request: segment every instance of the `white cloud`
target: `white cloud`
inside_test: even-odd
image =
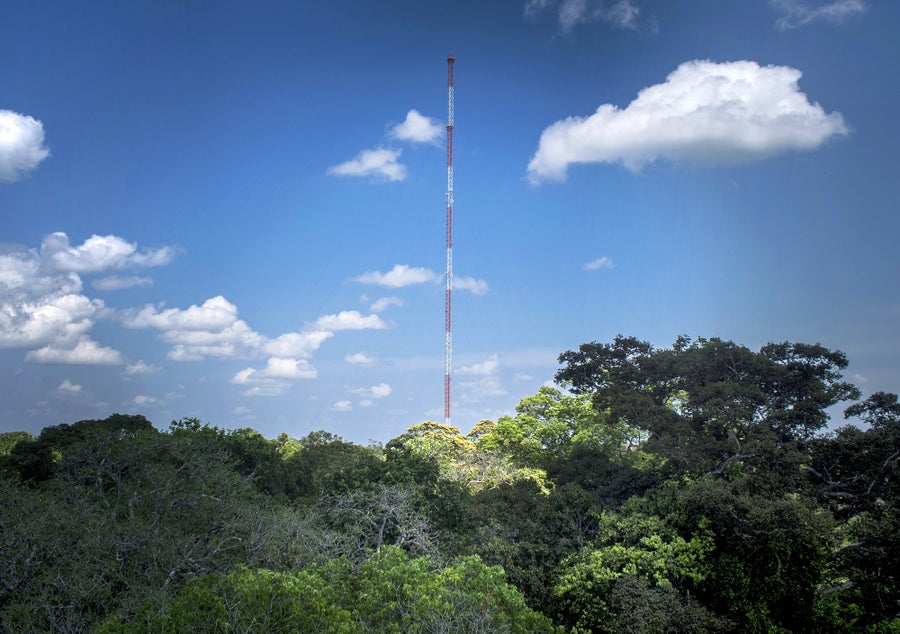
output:
[[[369,389],[369,392],[373,398],[384,398],[390,395],[392,391],[391,386],[385,383],[381,383],[381,384],[373,386]]]
[[[248,386],[248,389],[244,391],[244,395],[251,396],[279,396],[289,388],[291,380],[313,379],[317,377],[317,371],[308,361],[301,359],[272,357],[268,359],[266,367],[261,370],[247,368],[236,373],[231,379],[231,383]]]
[[[155,373],[161,370],[159,366],[148,364],[141,360],[140,360],[133,364],[127,365],[123,373],[125,376],[131,376]]]
[[[402,151],[383,148],[378,148],[373,150],[365,150],[361,152],[353,159],[328,169],[328,174],[344,176],[371,176],[390,181],[403,181],[406,177],[406,167],[397,161]]]
[[[431,270],[426,268],[419,268],[401,264],[397,264],[391,270],[386,273],[382,273],[377,271],[367,272],[355,279],[355,281],[370,284],[374,284],[392,288],[398,288],[416,284],[439,281],[442,278],[438,274]]]
[[[500,367],[500,361],[497,354],[491,354],[487,359],[482,362],[462,367],[457,372],[462,375],[470,375],[485,376],[497,373]]]
[[[291,357],[308,358],[320,347],[323,342],[332,337],[334,333],[328,330],[318,329],[317,330],[287,333],[266,342],[262,345],[262,349],[268,354],[278,357]]]
[[[172,308],[166,309],[149,305],[139,310],[123,312],[123,325],[132,328],[153,328],[161,331],[160,339],[173,345],[167,357],[177,361],[201,360],[208,357],[230,358],[241,356],[254,357],[264,354],[268,356],[266,366],[261,369],[249,367],[234,374],[230,383],[246,386],[245,396],[275,396],[283,394],[294,380],[317,379],[317,372],[307,359],[328,339],[337,331],[387,328],[388,324],[376,315],[363,315],[356,311],[345,311],[320,317],[309,329],[268,338],[252,330],[238,315],[237,307],[222,296],[217,296],[185,309]]]
[[[654,17],[642,18],[640,4],[635,0],[617,0],[613,2],[606,2],[602,0],[529,0],[525,6],[526,16],[533,18],[549,7],[554,7],[561,31],[567,33],[580,24],[601,21],[617,28],[647,33],[656,33],[659,27]]]
[[[161,338],[173,346],[169,354],[170,359],[180,361],[199,360],[205,357],[232,357],[248,350],[258,349],[264,345],[265,339],[237,317],[237,307],[220,295],[206,300],[201,306],[193,305],[186,309],[173,308],[161,310],[149,305],[138,311],[123,312],[125,326],[131,328],[154,328],[162,331]]]
[[[489,290],[489,286],[487,282],[483,280],[470,277],[453,277],[453,290],[464,290],[469,291],[476,295],[485,295]]]
[[[584,264],[583,269],[587,270],[610,269],[614,267],[614,264],[612,260],[605,256],[602,257]]]
[[[829,2],[810,2],[803,0],[770,0],[770,6],[777,11],[780,15],[776,21],[776,28],[780,30],[787,30],[797,28],[818,20],[822,20],[836,24],[840,24],[849,18],[864,13],[868,8],[863,0],[836,0]]]
[[[117,351],[100,345],[88,336],[96,321],[110,314],[101,300],[89,298],[82,293],[83,285],[79,273],[93,273],[126,266],[141,266],[162,264],[168,261],[174,252],[168,248],[138,253],[137,246],[115,236],[94,236],[78,246],[71,246],[65,233],[58,232],[45,237],[40,250],[17,247],[0,254],[0,348],[31,349],[26,359],[37,362],[58,363],[122,364],[121,356]]]
[[[90,273],[113,269],[120,269],[131,266],[142,267],[162,266],[171,262],[175,255],[175,249],[169,246],[154,250],[137,251],[137,245],[126,241],[118,236],[110,235],[105,236],[93,235],[80,245],[72,247],[66,234],[62,232],[56,232],[45,237],[41,246],[41,256],[45,263],[60,272]]]
[[[27,360],[42,363],[77,364],[92,365],[117,365],[123,363],[121,353],[111,348],[102,346],[88,337],[83,335],[70,346],[68,341],[58,341],[39,349],[28,352],[26,356]]]
[[[333,331],[350,330],[375,329],[384,329],[388,327],[388,323],[381,319],[378,315],[372,314],[365,316],[361,315],[358,311],[353,310],[351,311],[341,311],[340,313],[331,315],[324,315],[315,322],[316,327],[325,330]]]
[[[265,375],[273,378],[296,379],[313,379],[317,377],[317,371],[305,359],[283,358],[273,357],[268,359],[266,368],[262,371]]]
[[[72,393],[78,393],[82,391],[82,386],[73,383],[66,378],[57,388],[58,391],[62,391]]]
[[[76,292],[66,292],[80,290],[80,280],[66,276],[57,279],[36,277],[36,288],[6,286],[0,289],[0,349],[30,349],[26,356],[26,360],[43,363],[82,364],[106,365],[123,363],[120,353],[110,348],[100,346],[86,334],[94,326],[96,319],[106,312],[101,300],[92,300]],[[43,296],[31,298],[28,290],[43,290]],[[28,270],[23,268],[24,275],[28,277]]]
[[[253,375],[258,374],[258,371],[252,368],[247,368],[243,370],[236,373],[232,378],[230,383],[239,384],[246,384],[250,382]]]
[[[44,132],[42,122],[30,116],[3,109],[0,113],[0,181],[12,182],[20,179],[28,172],[36,168],[39,163],[49,156],[50,152],[44,145]]]
[[[126,277],[118,276],[110,276],[92,281],[92,286],[98,290],[105,291],[113,291],[136,287],[152,286],[154,283],[152,278],[135,276]]]
[[[138,395],[133,398],[133,403],[138,406],[143,406],[155,404],[159,400],[154,397],[145,395]]]
[[[375,357],[362,352],[345,355],[344,360],[348,363],[355,365],[369,366],[373,365],[378,361]]]
[[[103,303],[75,293],[55,293],[31,300],[15,302],[6,300],[0,308],[0,348],[30,348],[43,346],[57,340],[72,340],[78,338],[91,329],[95,318],[103,309]]]
[[[720,63],[698,60],[681,64],[663,83],[643,89],[635,100],[624,109],[605,103],[590,117],[571,117],[554,123],[542,133],[537,151],[528,166],[528,178],[532,183],[564,179],[570,164],[622,162],[628,169],[637,171],[646,164],[661,159],[712,164],[756,161],[790,151],[816,149],[832,136],[849,134],[848,129],[839,113],[828,114],[817,104],[812,104],[798,86],[802,72],[786,66],[761,66],[751,61]]]
[[[337,402],[332,406],[332,410],[340,412],[347,412],[352,411],[352,406],[349,400],[342,400]]]
[[[425,116],[414,109],[408,112],[404,122],[393,127],[390,131],[390,136],[399,140],[408,141],[418,143],[433,143],[441,137],[443,127],[435,120]]]
[[[382,297],[371,304],[369,310],[374,313],[378,313],[382,312],[390,306],[403,306],[404,303],[402,299],[395,297]]]

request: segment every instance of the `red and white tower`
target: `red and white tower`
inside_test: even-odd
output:
[[[449,55],[447,59],[448,67],[448,104],[447,137],[447,182],[446,205],[446,272],[445,277],[446,285],[445,308],[445,373],[444,396],[445,424],[451,425],[451,383],[452,349],[451,313],[453,280],[452,267],[452,224],[453,202],[453,143],[454,121],[454,55]]]

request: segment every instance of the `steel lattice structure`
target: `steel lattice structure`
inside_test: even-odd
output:
[[[446,205],[446,270],[445,279],[446,283],[445,306],[445,371],[444,396],[445,424],[451,425],[451,384],[452,362],[452,325],[451,314],[453,281],[452,262],[452,227],[453,205],[453,143],[454,121],[454,56],[450,55],[447,59],[448,67],[448,117],[446,129],[447,133],[447,182]]]

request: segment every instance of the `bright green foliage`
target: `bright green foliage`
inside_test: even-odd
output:
[[[338,605],[337,592],[317,570],[282,573],[238,567],[226,574],[216,573],[191,580],[176,595],[173,601],[161,609],[146,606],[138,610],[130,622],[110,621],[99,629],[100,633],[110,634],[165,633],[190,633],[205,634],[243,632],[263,633],[295,632],[333,634],[353,634],[358,631],[350,612]]]
[[[33,441],[34,439],[32,435],[23,431],[15,431],[13,432],[8,432],[0,433],[0,457],[8,456],[11,452],[14,446],[20,442],[27,441]]]
[[[173,602],[160,609],[149,606],[139,609],[131,623],[111,622],[101,632],[259,632],[349,633],[362,632],[413,634],[436,632],[510,632],[549,633],[554,631],[549,619],[528,609],[519,593],[506,583],[502,570],[484,565],[477,556],[461,558],[442,570],[436,570],[426,558],[411,558],[401,549],[388,548],[356,569],[344,560],[335,560],[326,566],[285,573],[238,568],[226,574],[209,575],[189,582],[176,596]]]
[[[639,431],[623,423],[612,423],[606,415],[598,413],[592,406],[590,394],[570,395],[550,386],[542,386],[535,395],[522,399],[516,407],[517,415],[513,417],[503,416],[490,429],[478,430],[478,447],[485,451],[508,455],[520,466],[546,469],[554,460],[568,457],[575,448],[582,447],[603,447],[613,454],[624,452],[640,441]]]
[[[545,492],[549,491],[545,472],[540,469],[518,463],[508,453],[496,451],[482,445],[498,427],[491,421],[483,420],[464,437],[458,428],[434,422],[425,422],[409,427],[407,433],[387,444],[387,462],[391,473],[397,473],[396,466],[406,464],[406,473],[414,473],[416,468],[420,473],[419,477],[408,478],[408,481],[421,482],[430,465],[432,478],[458,484],[472,493],[506,484],[526,480],[535,482]],[[478,438],[477,444],[472,438]]]
[[[642,594],[664,607],[655,614],[647,615],[646,631],[666,631],[670,627],[682,629],[681,619],[689,612],[687,604],[682,605],[677,589],[692,588],[710,573],[704,561],[714,549],[712,534],[704,524],[688,539],[684,539],[658,517],[639,513],[619,514],[604,513],[599,519],[598,538],[595,545],[570,557],[561,564],[559,577],[553,590],[554,610],[562,622],[569,625],[577,632],[618,632],[623,620],[632,617],[622,594],[623,587],[637,588]],[[695,604],[691,619],[701,619],[706,610]]]

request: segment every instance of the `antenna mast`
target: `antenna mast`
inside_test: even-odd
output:
[[[454,120],[454,86],[453,75],[455,58],[452,54],[447,57],[448,71],[448,117],[446,129],[447,133],[447,182],[446,205],[446,266],[445,329],[446,333],[445,344],[445,372],[444,395],[445,425],[451,425],[451,371],[452,349],[451,321],[452,269],[452,222],[453,200],[453,142]]]

